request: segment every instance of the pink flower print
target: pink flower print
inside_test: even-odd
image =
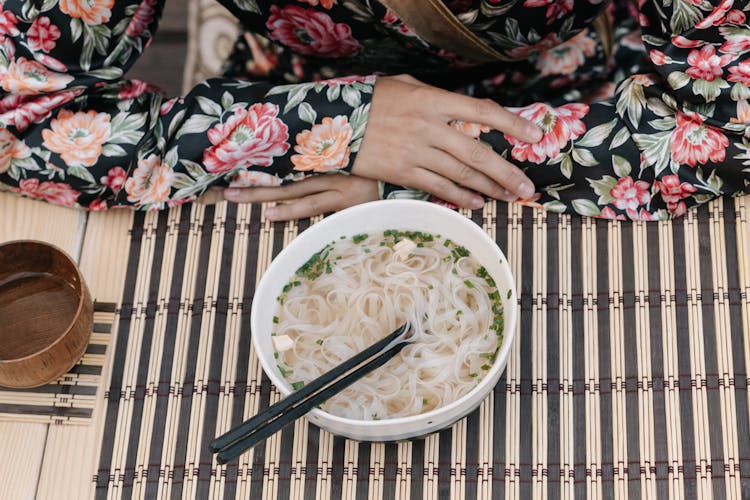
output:
[[[650,201],[651,197],[649,190],[649,184],[644,181],[634,181],[629,175],[618,180],[617,184],[610,190],[610,194],[614,199],[613,204],[616,208],[630,212],[635,212],[641,205],[645,205]]]
[[[143,0],[137,7],[126,29],[126,35],[132,37],[140,36],[154,20],[154,15],[155,11],[154,6],[157,0]]]
[[[22,179],[16,187],[10,190],[29,197],[46,201],[57,205],[68,206],[74,206],[80,193],[72,188],[69,184],[61,183],[57,183],[49,181],[40,182],[38,178]]]
[[[676,117],[676,128],[672,131],[670,140],[671,157],[680,164],[686,164],[693,167],[699,164],[704,164],[709,161],[720,162],[724,160],[729,141],[724,133],[713,127],[704,124],[702,118],[694,113],[684,113],[677,110]]]
[[[83,88],[73,91],[61,92],[49,95],[35,96],[10,94],[0,99],[0,123],[9,126],[14,126],[19,132],[23,132],[29,127],[31,123],[40,123],[51,114],[52,109],[57,108],[70,101],[75,97],[83,92]]]
[[[669,57],[662,52],[655,49],[652,49],[649,54],[650,59],[655,65],[660,66],[668,63],[672,61]]]
[[[127,175],[126,171],[120,167],[112,167],[108,172],[106,176],[101,177],[100,181],[102,185],[107,187],[111,189],[115,193],[119,192],[125,183]]]
[[[677,209],[682,200],[689,197],[698,190],[695,186],[686,182],[680,182],[679,176],[674,174],[665,176],[660,180],[655,181],[655,185],[658,189],[664,202],[667,203],[668,208],[672,213]]]
[[[695,25],[696,28],[703,29],[713,26],[717,26],[723,23],[725,19],[725,15],[731,8],[733,6],[734,0],[722,0],[718,6],[714,10]]]
[[[240,108],[224,123],[217,125],[207,132],[212,146],[204,152],[203,163],[210,173],[225,173],[237,168],[246,168],[250,166],[271,166],[274,157],[283,155],[289,150],[288,137],[288,127],[277,117],[279,109],[277,105],[268,103],[256,103],[248,109]]]
[[[546,14],[547,24],[552,24],[555,20],[560,18],[573,11],[574,4],[574,0],[525,0],[523,5],[526,7],[540,7],[547,6]]]
[[[118,93],[118,98],[122,100],[133,99],[145,93],[154,92],[161,93],[160,88],[143,81],[134,79],[128,82]]]
[[[615,220],[626,220],[625,216],[621,214],[617,214],[610,206],[607,206],[602,209],[600,214],[596,218],[608,219]]]
[[[731,24],[736,25],[745,23],[746,19],[745,15],[742,11],[737,9],[733,9],[727,13],[726,20]]]
[[[539,57],[536,66],[540,71],[541,75],[570,75],[590,57],[594,55],[596,48],[596,43],[592,38],[588,36],[588,31],[584,30],[576,36],[552,49],[543,52]]]
[[[2,10],[2,5],[0,5],[0,39],[4,36],[16,36],[19,34],[19,30],[17,28],[18,19],[12,11]]]
[[[679,48],[696,48],[705,44],[705,42],[700,40],[691,40],[679,35],[676,36],[672,37],[672,44]]]
[[[708,81],[713,81],[716,77],[721,78],[724,66],[734,58],[731,54],[726,54],[722,56],[717,56],[715,49],[712,45],[706,45],[699,50],[692,50],[688,56],[687,61],[690,66],[685,72],[694,79],[702,79]]]
[[[362,50],[361,45],[352,36],[350,27],[342,23],[335,23],[326,13],[311,9],[307,9],[294,5],[287,5],[282,9],[272,4],[269,18],[266,25],[274,39],[284,44],[300,54],[332,58],[353,56]]]
[[[30,49],[35,51],[40,49],[44,52],[50,52],[56,46],[56,40],[60,37],[61,33],[59,29],[56,25],[52,24],[49,18],[45,16],[39,16],[32,24],[27,33],[27,37]]]
[[[730,29],[732,28],[723,26],[718,29],[724,39],[724,43],[720,46],[719,51],[723,53],[738,54],[742,54],[750,50],[750,36],[743,34],[738,34]]]
[[[750,61],[742,61],[738,65],[729,67],[729,74],[726,80],[733,82],[741,83],[747,86],[750,86]]]
[[[589,106],[581,103],[571,103],[555,108],[543,103],[536,103],[522,108],[510,109],[512,111],[533,122],[543,130],[544,134],[542,140],[534,144],[523,142],[505,133],[505,137],[513,147],[511,153],[512,158],[521,161],[528,161],[536,163],[541,163],[547,159],[555,158],[568,142],[581,136],[586,130],[586,126],[581,120],[589,111]]]

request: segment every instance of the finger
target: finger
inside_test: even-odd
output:
[[[474,209],[481,208],[484,204],[484,199],[474,192],[466,188],[459,186],[449,179],[439,174],[423,168],[415,168],[411,173],[409,187],[428,192],[446,201],[454,204],[462,208],[469,208]]]
[[[224,199],[223,194],[224,189],[217,187],[213,187],[208,190],[196,200],[196,203],[207,205],[212,205],[218,203]]]
[[[527,198],[533,195],[535,190],[533,184],[523,172],[517,167],[503,158],[488,146],[461,133],[446,125],[440,127],[440,131],[432,135],[440,138],[440,143],[436,142],[435,146],[452,155],[465,164],[479,171],[506,189],[522,198]]]
[[[426,169],[437,173],[473,190],[484,194],[492,198],[507,201],[511,201],[519,198],[516,194],[503,187],[480,171],[460,161],[451,155],[435,148],[431,148],[428,152],[420,156],[419,161],[421,166]]]
[[[265,216],[269,219],[275,221],[284,221],[310,217],[336,211],[344,207],[342,203],[342,197],[338,191],[323,191],[300,198],[296,200],[270,207],[265,210]]]
[[[238,203],[260,203],[264,202],[289,200],[320,192],[328,189],[325,179],[326,176],[317,176],[281,186],[265,187],[233,188],[225,189],[223,195],[226,200]]]
[[[490,99],[479,99],[451,92],[438,90],[444,94],[439,101],[439,112],[441,112],[443,121],[448,122],[454,119],[486,125],[493,129],[506,133],[522,141],[533,143],[538,142],[543,136],[542,130],[532,122],[508,110]]]

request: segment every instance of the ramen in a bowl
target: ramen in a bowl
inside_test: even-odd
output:
[[[282,375],[298,389],[379,340],[407,321],[411,325],[413,343],[407,346],[393,359],[325,402],[321,407],[326,412],[346,418],[370,420],[417,415],[451,403],[469,392],[491,367],[503,339],[503,313],[501,292],[485,268],[461,245],[434,233],[394,230],[369,234],[360,234],[333,241],[317,252],[293,275],[278,297],[272,337],[277,365]]]

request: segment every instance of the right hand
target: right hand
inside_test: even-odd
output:
[[[534,192],[534,185],[522,171],[485,145],[448,125],[454,120],[483,124],[527,142],[534,143],[542,139],[542,131],[535,125],[488,99],[477,99],[429,86],[407,75],[380,77],[376,83],[366,132],[352,171],[356,175],[423,190],[463,208],[480,208],[485,203],[480,193],[492,198],[509,201],[519,198],[530,198]]]

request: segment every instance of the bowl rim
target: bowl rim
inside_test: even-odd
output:
[[[423,421],[455,410],[466,405],[467,411],[455,420],[462,418],[477,406],[470,408],[465,404],[481,391],[486,393],[480,402],[484,400],[490,392],[484,389],[497,371],[499,379],[506,367],[515,335],[519,308],[517,302],[518,294],[515,279],[506,256],[495,241],[476,223],[454,210],[428,201],[408,199],[389,199],[372,201],[347,208],[328,216],[300,233],[273,258],[258,282],[253,299],[251,310],[251,326],[258,322],[259,306],[254,296],[265,287],[264,282],[268,280],[267,276],[278,267],[292,246],[296,247],[315,237],[311,229],[324,222],[327,227],[333,225],[340,219],[361,212],[366,213],[374,207],[387,203],[391,206],[401,206],[405,209],[412,207],[428,207],[461,224],[466,224],[469,231],[490,245],[501,259],[500,265],[507,272],[508,288],[512,293],[514,306],[508,322],[504,312],[503,342],[494,363],[481,380],[468,392],[452,402],[429,411],[413,415],[375,420],[353,419],[332,414],[318,408],[313,409],[308,413],[333,424],[360,428],[381,426],[385,424],[395,426]],[[258,355],[258,341],[256,335],[251,335],[251,340],[259,362],[266,375],[285,397],[294,391],[285,379],[277,377],[276,373],[266,365],[268,360]],[[497,379],[492,384],[497,384]]]
[[[8,365],[23,362],[34,358],[53,348],[65,338],[75,326],[81,316],[86,298],[85,285],[81,271],[78,265],[69,254],[56,245],[45,241],[30,239],[20,239],[0,243],[0,252],[6,247],[25,244],[31,244],[39,246],[60,256],[71,266],[77,279],[78,283],[72,283],[68,280],[65,281],[75,286],[78,298],[76,311],[71,321],[63,331],[51,342],[41,349],[22,357],[14,358],[0,358],[0,365]]]

